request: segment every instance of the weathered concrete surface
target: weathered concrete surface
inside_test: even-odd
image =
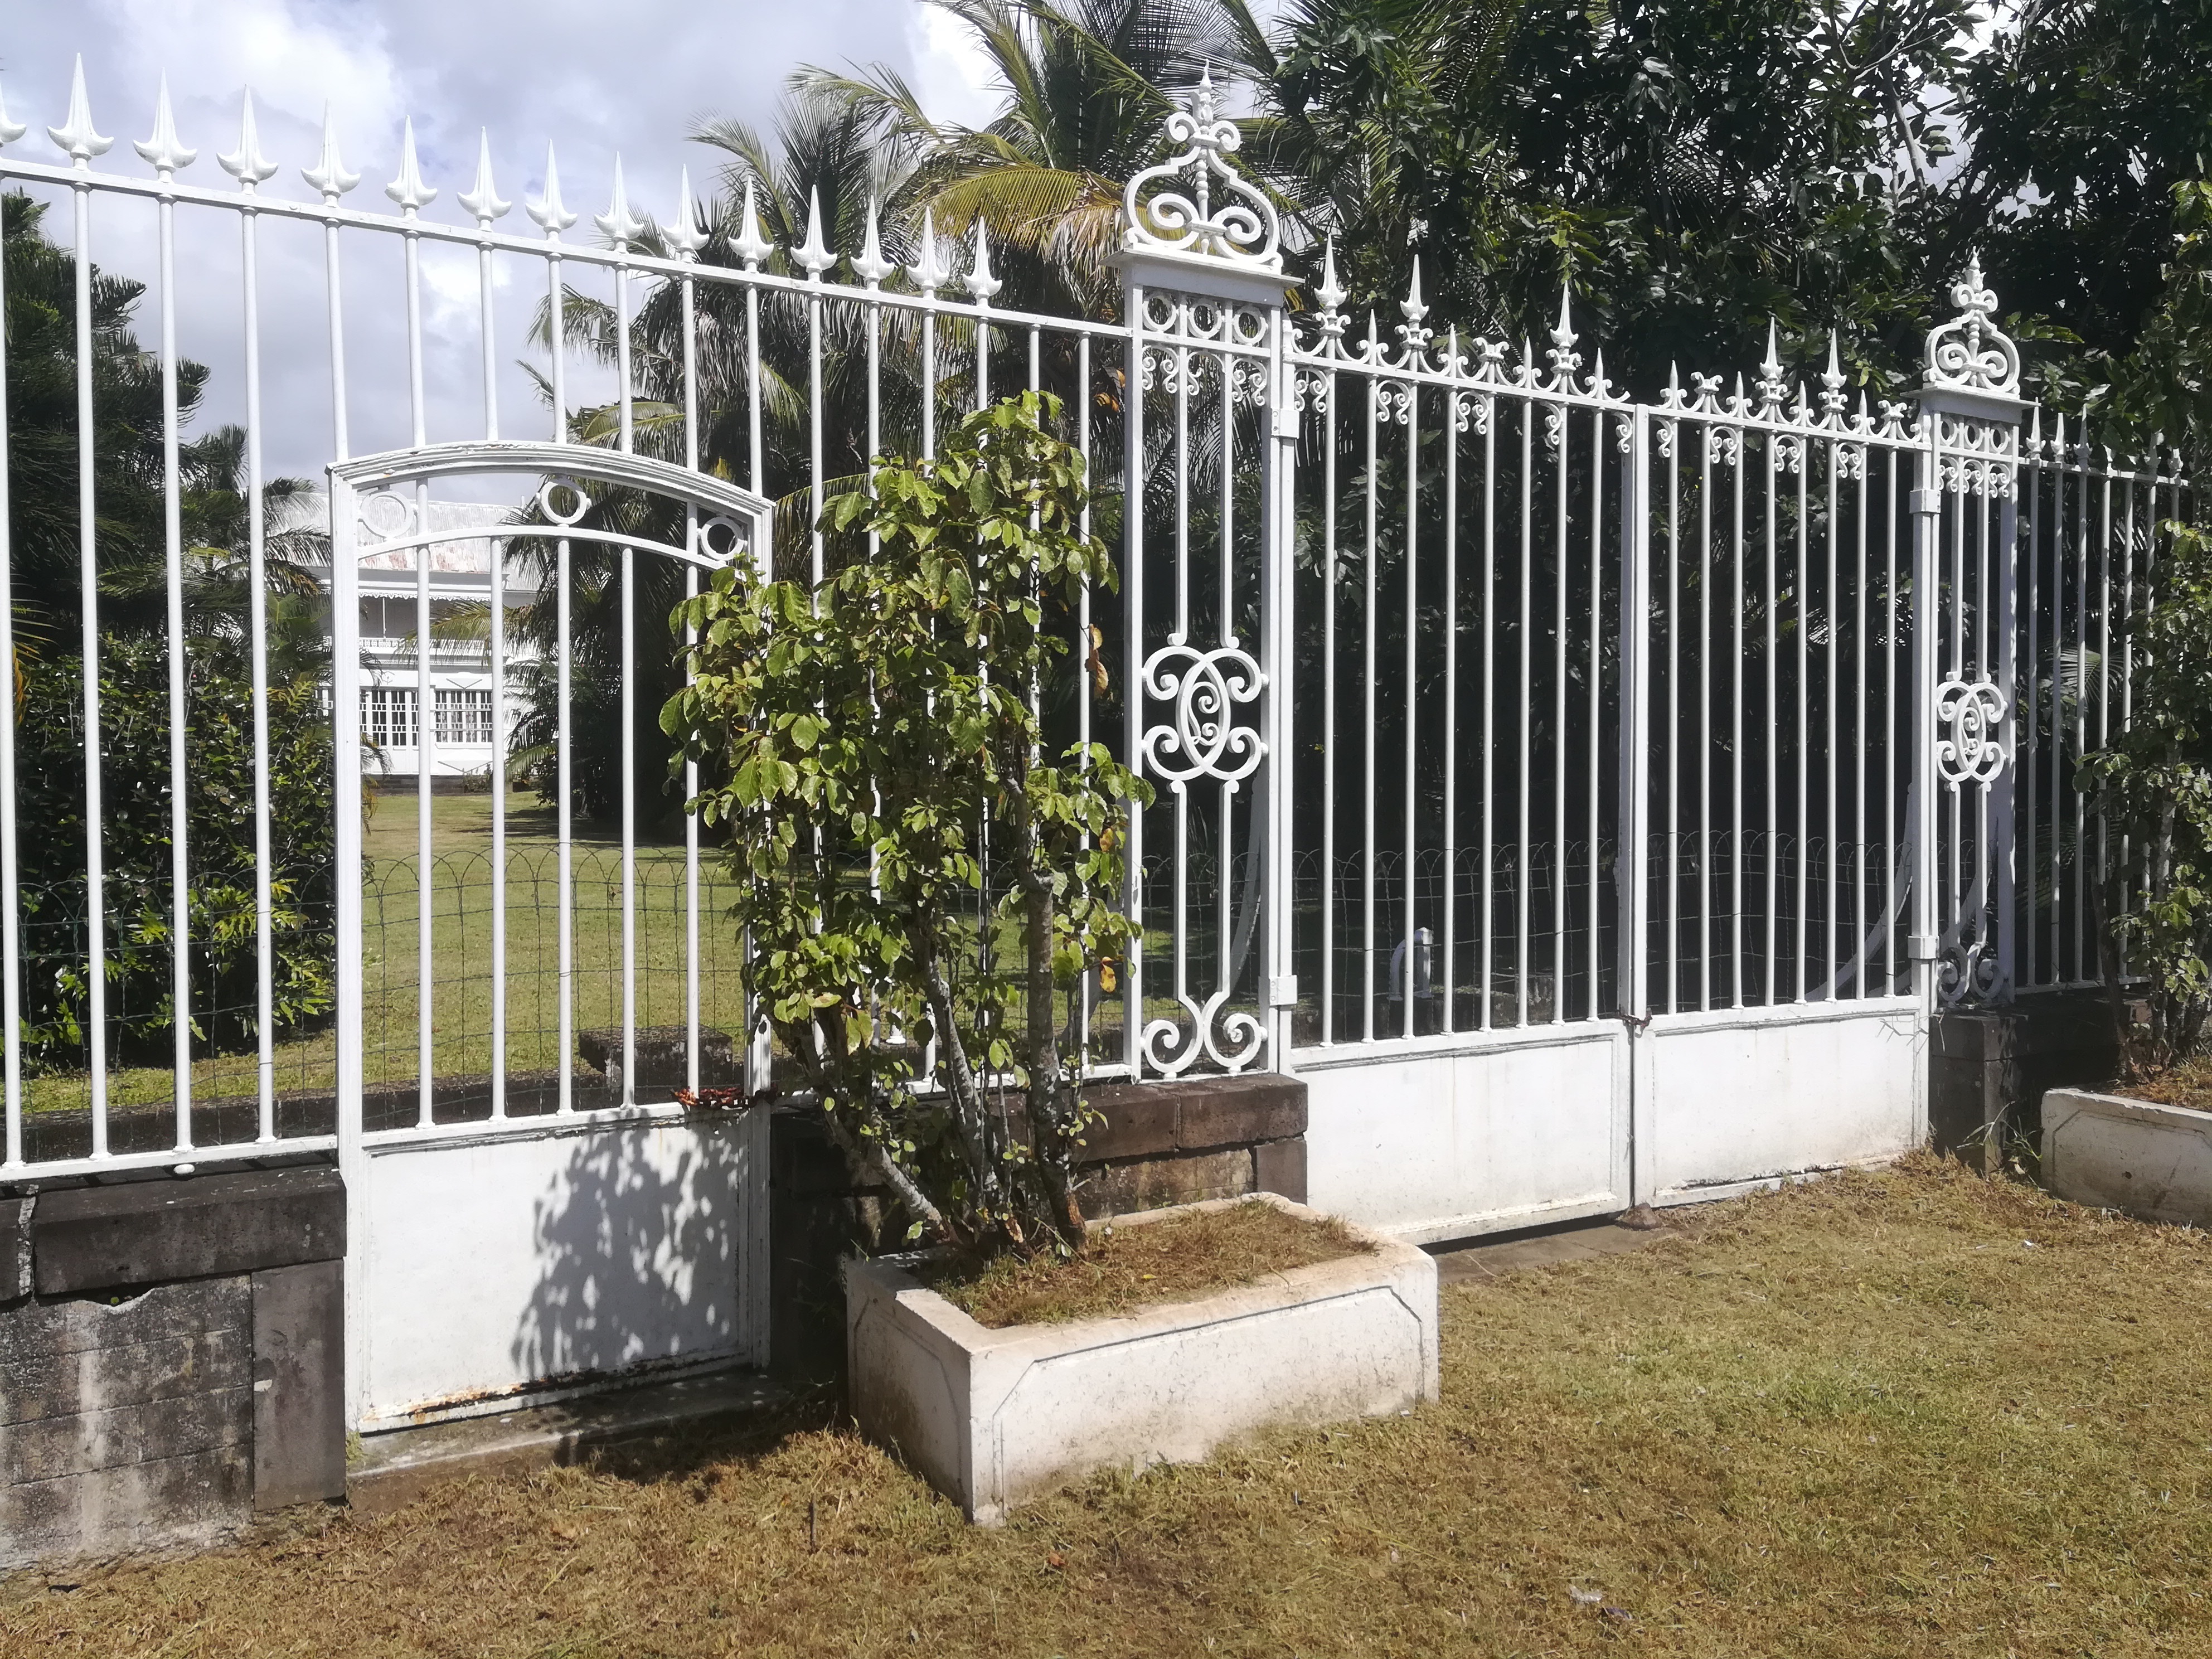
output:
[[[350,1507],[358,1513],[380,1514],[413,1501],[439,1484],[467,1476],[499,1477],[574,1463],[597,1451],[661,1440],[695,1437],[720,1428],[781,1401],[781,1391],[754,1372],[732,1372],[616,1390],[559,1404],[373,1435],[345,1483]]]
[[[863,1431],[894,1449],[977,1522],[999,1522],[1011,1508],[1100,1468],[1200,1461],[1225,1443],[1274,1423],[1319,1423],[1397,1413],[1437,1396],[1437,1266],[1421,1249],[1369,1234],[1373,1253],[1324,1262],[1189,1302],[1141,1309],[1122,1317],[988,1330],[914,1279],[901,1259],[851,1264],[847,1272],[852,1407]],[[1121,1220],[1125,1227],[1183,1212],[1170,1210]],[[1276,1199],[1291,1213],[1316,1213]]]
[[[18,1303],[0,1314],[0,1570],[51,1558],[95,1555],[211,1540],[242,1524],[252,1514],[252,1285],[246,1275],[160,1286],[119,1304],[92,1299]]]
[[[1668,1225],[1638,1226],[1607,1219],[1574,1223],[1536,1231],[1504,1235],[1455,1247],[1431,1247],[1437,1262],[1441,1283],[1486,1282],[1523,1272],[1632,1252],[1664,1238],[1680,1236],[1680,1230]]]
[[[343,1258],[346,1210],[343,1182],[332,1167],[310,1166],[122,1182],[49,1192],[40,1195],[29,1223],[37,1294],[50,1297],[245,1273],[268,1267]]]
[[[2057,1195],[2081,1204],[2118,1210],[2147,1220],[2203,1226],[2212,1225],[2212,1113],[2070,1089],[2057,1089],[2043,1096],[2042,1171],[2045,1182]]]
[[[345,1495],[345,1425],[343,1413],[343,1263],[323,1261],[268,1269],[252,1275],[252,1333],[254,1505],[261,1512]]]

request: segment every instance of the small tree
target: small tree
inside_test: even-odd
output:
[[[838,497],[823,523],[854,555],[816,588],[724,570],[675,619],[698,630],[690,684],[664,708],[663,728],[722,779],[697,802],[703,823],[721,831],[743,894],[730,913],[749,940],[745,972],[780,1043],[814,1091],[848,1158],[894,1191],[922,1231],[985,1249],[1073,1246],[1083,1237],[1073,1174],[1081,1128],[1078,1046],[1056,1018],[1055,1001],[1126,949],[1132,927],[1119,910],[1127,804],[1150,791],[1097,744],[1046,756],[1035,696],[1050,661],[1066,652],[1073,604],[1085,581],[1110,589],[1115,575],[1102,546],[1079,531],[1087,491],[1080,453],[1051,434],[1061,409],[1050,395],[1030,392],[969,416],[936,459],[878,465],[872,494]],[[916,1093],[919,1046],[934,1042],[936,1095]]]
[[[2125,1068],[2131,1076],[2164,1068],[2194,1052],[2212,1009],[2212,533],[2169,521],[2170,550],[2158,562],[2154,601],[2137,617],[2131,632],[2137,660],[2129,725],[2107,747],[2084,758],[2078,778],[2128,855],[2112,859],[2098,887],[2101,972],[2113,1005]],[[2122,969],[2148,983],[2148,1026],[2136,1027],[2124,1016]]]

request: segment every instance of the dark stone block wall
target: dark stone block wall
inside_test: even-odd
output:
[[[2120,1052],[2110,1002],[2101,989],[2031,992],[1997,1009],[1940,1012],[1932,1025],[1929,1064],[1929,1129],[1934,1146],[1989,1175],[2002,1169],[2008,1153],[2039,1146],[2043,1093],[2056,1087],[2103,1087],[2117,1074]]]
[[[343,1494],[343,1189],[334,1168],[307,1164],[176,1176],[159,1172],[28,1187],[0,1195],[0,1571],[45,1561],[211,1540],[235,1529],[258,1511]]]

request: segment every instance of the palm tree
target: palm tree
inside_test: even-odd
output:
[[[1242,70],[1264,34],[1243,0],[932,0],[963,23],[995,68],[1005,102],[994,118],[975,129],[934,119],[901,77],[883,66],[849,72],[803,68],[793,83],[848,110],[872,140],[888,144],[912,169],[892,206],[902,222],[917,222],[926,208],[941,228],[964,234],[980,219],[1006,251],[1006,303],[1034,310],[1110,316],[1119,291],[1105,258],[1117,246],[1124,183],[1155,158],[1163,122],[1209,70]]]

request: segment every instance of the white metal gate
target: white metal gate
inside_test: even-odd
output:
[[[78,340],[92,339],[93,258],[141,258],[159,308],[163,527],[144,551],[163,574],[168,743],[128,763],[163,775],[175,831],[161,869],[113,866],[101,664],[119,651],[103,607],[92,350],[76,357],[84,860],[66,892],[27,892],[16,725],[0,721],[0,932],[9,1042],[2,1181],[336,1151],[354,1189],[354,1420],[368,1428],[617,1370],[757,1359],[763,1349],[761,1131],[675,1099],[762,1069],[694,823],[660,841],[636,792],[645,684],[669,664],[663,601],[732,556],[818,580],[828,556],[821,509],[883,453],[932,454],[953,422],[1012,390],[1057,392],[1093,475],[1095,528],[1119,544],[1121,595],[1085,597],[1054,739],[1109,742],[1160,791],[1132,832],[1129,902],[1145,933],[1120,979],[1073,1001],[1102,1077],[1294,1071],[1309,1082],[1310,1194],[1328,1207],[1428,1238],[1688,1198],[1900,1150],[1922,1133],[1927,1023],[1938,1005],[2095,978],[2084,884],[2125,858],[2069,790],[2072,763],[2126,719],[2127,619],[2185,486],[2179,459],[2119,459],[2020,403],[2017,362],[1976,270],[1955,289],[1916,401],[1869,404],[1838,365],[1800,384],[1771,343],[1753,378],[1692,373],[1644,401],[1615,388],[1564,301],[1542,349],[1437,326],[1413,268],[1394,321],[1349,315],[1329,249],[1300,310],[1273,204],[1239,175],[1209,86],[1169,124],[1171,155],[1128,184],[1118,319],[1002,310],[988,239],[756,198],[642,216],[621,181],[581,241],[549,151],[526,235],[504,230],[489,150],[446,210],[404,142],[383,213],[361,210],[334,134],[292,186],[262,153],[248,105],[223,189],[194,184],[164,95],[137,172],[107,169],[80,76],[51,162],[0,154],[0,175],[68,223]],[[165,951],[167,1006],[201,1008],[210,925],[193,903],[210,855],[193,840],[179,387],[189,349],[242,385],[252,784],[235,805],[250,900],[224,924],[252,969],[242,1082],[117,963]],[[270,588],[281,535],[264,505],[266,441],[328,434],[331,851],[307,874],[336,893],[322,918],[283,865]],[[548,816],[524,825],[503,787],[476,817],[433,800],[441,746],[471,741],[506,764],[516,675],[532,675]],[[435,549],[467,537],[489,545],[482,691],[453,691]],[[501,435],[501,283],[544,297],[542,441]],[[334,966],[333,1019],[280,1021],[279,965],[290,939]],[[354,601],[365,565],[405,594],[413,656],[369,652]],[[27,1054],[33,975],[76,974],[82,1035]],[[368,822],[356,754],[366,732],[416,769]],[[262,338],[274,314],[322,330],[321,360],[264,364]],[[235,330],[184,339],[175,296],[218,285]],[[574,814],[594,767],[617,779],[597,829]],[[585,753],[571,712],[591,697],[615,752]],[[348,333],[375,320],[402,346],[349,362]],[[515,599],[538,607],[529,661],[507,656]],[[459,489],[498,496],[497,523],[453,520]],[[0,544],[0,630],[21,572]]]

